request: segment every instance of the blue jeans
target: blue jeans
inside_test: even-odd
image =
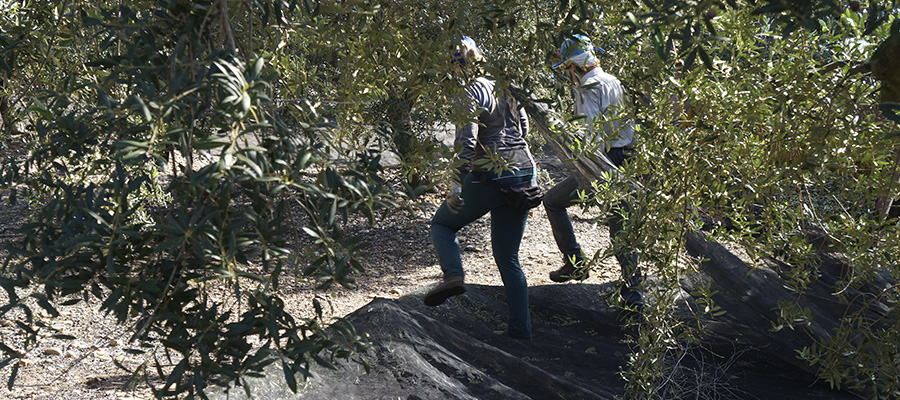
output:
[[[558,247],[565,258],[575,257],[579,259],[583,257],[580,245],[577,241],[572,224],[566,209],[577,203],[579,186],[575,178],[570,176],[547,191],[544,196],[543,203],[553,235]],[[638,255],[631,243],[626,243],[621,246],[622,250],[617,252],[615,256],[620,265],[626,286],[632,288],[640,286],[641,273],[638,267]],[[618,236],[623,230],[624,217],[622,213],[629,209],[627,204],[620,204],[609,213],[608,218],[609,233],[611,241],[624,240],[625,235]],[[620,149],[612,149],[607,155],[615,165],[620,166],[630,157],[630,153],[625,153]]]
[[[451,213],[446,204],[442,204],[433,217],[431,225],[432,242],[437,254],[440,265],[445,277],[464,276],[457,233],[460,229],[490,212],[491,216],[491,241],[492,253],[500,273],[506,294],[509,311],[509,335],[525,338],[531,338],[531,322],[528,307],[528,291],[526,279],[518,260],[519,249],[529,212],[517,210],[507,205],[500,191],[477,180],[470,172],[465,178],[462,186],[461,197],[464,201],[464,205],[457,214]],[[495,181],[502,186],[510,186],[517,183],[526,182],[533,178],[533,168],[513,172],[506,171]],[[497,176],[489,172],[482,172],[493,179]]]

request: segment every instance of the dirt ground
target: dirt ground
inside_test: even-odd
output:
[[[147,361],[147,356],[137,356],[126,351],[136,345],[127,341],[128,326],[117,325],[112,317],[99,312],[99,300],[59,308],[62,315],[56,318],[39,313],[35,319],[45,324],[39,342],[18,361],[20,367],[13,388],[0,387],[0,398],[17,399],[147,399],[152,397],[146,382],[129,383],[129,374],[117,365],[134,368]],[[368,261],[365,273],[357,277],[357,287],[353,289],[340,288],[327,292],[316,291],[312,282],[297,274],[285,274],[281,288],[283,299],[295,317],[311,317],[312,299],[329,300],[329,318],[340,318],[364,306],[377,297],[395,299],[439,280],[441,273],[430,241],[429,226],[431,216],[442,198],[439,194],[429,194],[423,213],[390,212],[374,226],[361,223],[348,225],[345,234],[362,235],[371,245],[364,252]],[[530,215],[519,256],[530,286],[552,284],[547,274],[561,265],[562,260],[551,235],[543,208],[538,206]],[[500,286],[500,278],[490,252],[489,217],[485,217],[459,232],[467,283]],[[606,227],[593,221],[596,215],[573,208],[571,213],[578,238],[587,252],[602,250],[609,244]],[[16,228],[27,218],[27,206],[21,201],[13,207],[4,200],[0,206],[0,241],[17,240]],[[0,340],[17,350],[24,349],[25,331],[10,318],[0,319]],[[618,278],[618,266],[614,258],[606,258],[585,283],[598,284]],[[551,180],[559,179],[562,169],[554,158],[543,158],[538,161]],[[0,369],[0,381],[7,383],[11,368]],[[75,335],[75,340],[59,340],[55,335]],[[0,302],[7,297],[2,292]]]

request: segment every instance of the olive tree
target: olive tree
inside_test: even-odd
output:
[[[608,51],[600,65],[620,78],[631,94],[633,117],[640,122],[640,156],[624,171],[649,189],[636,199],[628,230],[632,243],[640,243],[654,301],[624,374],[632,397],[663,396],[673,356],[703,338],[703,320],[722,315],[712,291],[697,291],[693,320],[674,313],[682,278],[698,264],[684,256],[684,232],[698,229],[703,215],[712,238],[742,245],[751,263],[781,262],[786,283],[800,299],[817,276],[818,255],[802,233],[811,224],[821,229],[854,268],[835,287],[859,287],[876,273],[898,278],[897,222],[878,201],[896,197],[897,100],[877,97],[878,82],[885,82],[882,56],[896,54],[897,30],[895,3],[692,1],[491,1],[427,2],[387,1],[216,1],[15,3],[0,19],[0,95],[7,103],[2,141],[27,147],[23,160],[6,153],[0,181],[10,200],[25,198],[36,210],[20,241],[12,244],[0,281],[9,299],[2,312],[21,311],[20,326],[37,339],[39,326],[32,317],[36,307],[52,314],[63,305],[93,297],[121,322],[135,320],[132,341],[162,344],[170,358],[154,364],[167,383],[156,395],[201,395],[211,376],[223,381],[254,373],[273,362],[281,363],[290,384],[314,362],[326,365],[364,345],[362,336],[347,325],[328,332],[322,318],[298,319],[285,311],[278,284],[285,270],[295,268],[323,285],[352,285],[354,274],[363,270],[358,241],[343,235],[342,222],[353,213],[375,222],[379,208],[396,207],[425,187],[443,183],[424,179],[443,169],[449,150],[430,140],[426,126],[472,118],[453,112],[462,85],[450,78],[446,46],[463,35],[473,36],[488,55],[485,70],[504,85],[512,82],[535,93],[565,117],[573,117],[566,79],[549,68],[560,43],[574,32],[587,34]],[[852,313],[831,336],[815,337],[816,345],[797,351],[831,383],[886,397],[896,392],[892,343],[897,343],[895,288],[862,300],[889,305],[884,320],[876,324]],[[812,321],[799,303],[785,303],[772,313],[773,329],[804,330]],[[400,152],[408,185],[392,186],[379,166],[379,142]],[[597,190],[592,204],[607,208],[622,191]],[[2,365],[16,372],[17,351],[6,346]],[[294,227],[300,225],[310,244],[297,252]],[[865,59],[879,81],[860,73]],[[210,294],[227,287],[227,302]],[[598,189],[611,189],[617,184],[598,180]]]
[[[879,95],[892,92],[892,78],[884,66],[896,65],[896,43],[900,33],[896,9],[876,1],[869,4],[830,2],[652,2],[632,3],[583,2],[578,22],[558,23],[559,31],[576,30],[590,35],[610,53],[601,57],[601,66],[620,78],[632,93],[634,117],[639,121],[639,157],[626,168],[626,176],[641,180],[647,190],[638,196],[628,222],[629,242],[640,244],[645,267],[655,278],[646,284],[655,299],[625,374],[631,397],[667,397],[665,382],[676,362],[694,346],[702,346],[704,320],[714,319],[726,312],[715,304],[716,294],[707,288],[694,293],[695,320],[677,315],[682,279],[700,263],[684,257],[684,233],[705,229],[714,239],[741,246],[750,266],[778,265],[781,278],[795,297],[770,312],[771,330],[791,330],[811,337],[812,345],[794,350],[825,380],[838,388],[849,388],[876,397],[894,397],[898,389],[892,376],[896,368],[897,308],[898,293],[893,285],[874,292],[863,289],[875,277],[899,278],[896,216],[879,207],[880,199],[897,197],[897,128],[896,99]],[[840,253],[848,268],[838,282],[826,282],[831,294],[846,310],[831,332],[816,331],[816,315],[801,304],[818,280],[822,251]],[[609,183],[599,183],[594,205],[616,204],[620,192]],[[810,226],[816,227],[830,248],[816,248],[807,238]],[[875,77],[858,73],[870,65]],[[863,294],[856,299],[847,295],[851,288]]]
[[[297,389],[294,377],[314,362],[329,366],[335,357],[350,357],[362,339],[352,328],[334,324],[335,334],[326,334],[320,301],[313,299],[316,317],[300,319],[286,312],[278,281],[287,268],[317,279],[323,289],[333,284],[352,285],[354,273],[364,268],[357,254],[362,244],[342,234],[341,223],[351,214],[359,214],[374,222],[376,210],[393,205],[398,196],[386,183],[378,162],[378,148],[354,152],[351,159],[334,160],[334,153],[347,153],[332,140],[339,129],[311,102],[280,105],[279,76],[272,63],[273,38],[292,28],[297,35],[310,34],[323,10],[309,4],[273,2],[170,2],[98,3],[44,3],[16,9],[4,19],[4,68],[21,120],[28,124],[22,132],[5,131],[5,140],[26,142],[28,151],[23,160],[7,163],[3,180],[12,202],[20,192],[36,207],[30,222],[21,228],[23,240],[11,244],[0,283],[8,295],[2,313],[19,312],[18,324],[36,341],[43,324],[33,318],[37,307],[54,317],[58,308],[91,298],[101,301],[101,309],[133,327],[130,340],[137,344],[162,343],[165,355],[140,368],[155,368],[167,383],[154,391],[158,397],[181,393],[200,395],[211,381],[226,381],[259,371],[268,364],[280,362],[293,389]],[[16,378],[18,352],[4,344],[3,367],[12,369],[9,385]],[[312,241],[303,252],[293,251],[288,244],[300,228]],[[44,66],[57,64],[61,68],[52,74]]]
[[[335,357],[349,358],[365,342],[349,325],[333,324],[327,332],[320,301],[313,297],[314,318],[300,319],[286,312],[279,283],[287,269],[319,281],[322,290],[336,284],[350,287],[365,263],[357,255],[363,244],[343,233],[342,225],[353,213],[375,222],[377,210],[396,206],[422,189],[388,184],[379,162],[382,141],[401,152],[409,175],[431,175],[420,168],[442,162],[440,149],[412,129],[446,115],[462,88],[449,78],[448,43],[474,31],[491,32],[484,22],[505,11],[490,4],[473,3],[453,8],[409,2],[320,3],[316,2],[62,2],[12,4],[2,20],[2,70],[12,123],[4,125],[3,144],[17,143],[25,151],[4,153],[3,188],[10,202],[28,201],[34,210],[18,241],[10,243],[0,282],[8,299],[0,310],[29,334],[33,346],[46,326],[34,316],[38,309],[54,317],[60,308],[87,300],[99,300],[101,309],[132,328],[131,342],[141,347],[162,344],[164,356],[131,372],[139,376],[152,369],[167,382],[153,390],[158,397],[180,394],[203,396],[205,386],[255,374],[274,361],[282,365],[289,385],[296,390],[296,376],[306,374],[312,362],[330,366]],[[6,355],[0,365],[11,370],[9,384],[14,384],[22,352],[0,343]],[[487,18],[469,18],[469,11]]]

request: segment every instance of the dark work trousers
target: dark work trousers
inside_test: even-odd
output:
[[[577,204],[579,198],[578,193],[580,188],[575,178],[570,176],[554,186],[545,193],[543,203],[558,248],[567,259],[574,257],[578,259],[584,258],[581,249],[576,239],[573,227],[566,209],[571,206]],[[631,243],[623,243],[615,255],[620,265],[625,283],[628,288],[638,288],[641,283],[641,272],[638,266],[638,254]],[[630,207],[626,204],[620,204],[613,208],[608,216],[608,225],[611,243],[620,240],[626,240],[626,235],[619,235],[623,230],[624,219],[623,215]],[[622,166],[633,154],[633,149],[613,148],[606,153],[609,159],[617,166]]]

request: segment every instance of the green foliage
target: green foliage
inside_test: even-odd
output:
[[[350,329],[338,337],[326,333],[320,304],[315,301],[315,318],[298,320],[286,312],[278,290],[281,273],[308,260],[301,273],[318,280],[323,290],[334,284],[352,286],[354,273],[364,270],[358,253],[364,244],[343,235],[341,224],[352,214],[361,214],[374,223],[376,210],[393,204],[393,195],[382,179],[376,149],[358,152],[342,166],[330,158],[336,126],[326,123],[312,107],[279,108],[272,101],[277,74],[262,56],[246,59],[222,44],[248,47],[224,27],[218,33],[208,20],[226,19],[241,9],[222,8],[225,3],[172,2],[110,8],[81,6],[72,10],[66,23],[81,26],[82,71],[28,95],[30,104],[23,112],[29,125],[30,154],[20,170],[11,171],[7,183],[19,174],[36,206],[34,219],[21,228],[25,240],[11,248],[11,263],[1,279],[9,300],[0,311],[23,310],[25,318],[19,323],[36,338],[34,306],[54,316],[60,304],[91,297],[101,300],[101,309],[136,327],[130,341],[162,343],[167,357],[155,360],[155,370],[168,381],[155,394],[160,397],[178,394],[201,395],[207,384],[259,372],[277,355],[288,378],[307,371],[311,363],[330,365],[334,357],[351,358],[364,339]],[[304,255],[288,248],[293,221],[302,221],[304,232],[314,239]],[[36,73],[33,65],[25,64],[22,73]],[[236,18],[233,24],[262,22]]]
[[[650,11],[657,26],[646,24],[632,31],[636,38],[656,32],[669,32],[650,39],[656,58],[677,61],[672,67],[638,66],[634,69],[615,66],[626,85],[633,85],[656,107],[642,109],[642,156],[629,168],[631,174],[646,177],[645,186],[653,189],[639,198],[634,224],[642,232],[634,237],[660,279],[659,311],[665,315],[671,312],[666,301],[678,287],[685,265],[675,256],[682,231],[699,229],[696,212],[701,210],[722,223],[713,234],[719,240],[741,244],[756,264],[771,256],[788,266],[781,272],[787,286],[801,298],[818,279],[819,256],[803,232],[808,225],[820,227],[855,269],[832,287],[837,297],[844,287],[860,288],[878,272],[898,278],[896,258],[896,220],[882,223],[874,207],[892,173],[897,140],[889,134],[897,127],[878,112],[875,81],[848,73],[854,63],[863,62],[886,36],[888,24],[868,27],[866,14],[844,10],[828,2],[817,3],[815,9],[784,10],[719,7],[703,37],[680,43],[672,38],[689,17],[672,22]],[[863,315],[854,315],[840,330],[814,339],[827,343],[803,354],[835,386],[868,391],[887,398],[897,391],[892,385],[866,380],[896,369],[891,350],[874,346],[871,338],[894,338],[898,331],[892,324],[867,324]],[[703,330],[667,322],[653,325],[653,332],[642,333],[632,366],[625,374],[638,397],[652,396],[658,388],[646,382],[661,382],[669,371],[665,353],[674,359]],[[771,316],[774,326],[804,329],[813,316],[796,302],[786,302]],[[889,303],[886,319],[894,322],[898,316],[895,303]],[[702,296],[697,309],[706,311],[710,297]],[[701,66],[694,65],[694,55],[704,59]],[[777,11],[775,20],[760,17]],[[613,201],[601,194],[600,204]],[[847,301],[848,311],[859,306]],[[666,345],[657,344],[662,338],[669,338]],[[859,356],[848,360],[846,351]]]
[[[639,2],[585,1],[538,2],[385,0],[327,2],[297,1],[62,2],[14,6],[0,15],[0,99],[8,102],[2,141],[28,148],[24,161],[5,151],[0,183],[12,200],[25,198],[34,205],[34,218],[22,228],[25,240],[13,246],[0,282],[10,300],[0,311],[23,310],[19,326],[36,341],[35,306],[51,314],[67,300],[92,297],[120,321],[136,321],[133,341],[159,341],[171,357],[152,366],[171,383],[172,394],[201,395],[208,378],[236,379],[276,361],[290,379],[316,362],[327,366],[337,357],[350,357],[365,335],[342,326],[338,337],[330,337],[321,318],[298,320],[285,312],[278,283],[285,270],[297,268],[325,288],[350,285],[364,266],[357,253],[365,244],[343,234],[342,223],[356,213],[374,223],[377,211],[449,179],[450,150],[435,141],[429,131],[439,124],[472,120],[454,106],[464,83],[453,77],[446,47],[463,34],[473,37],[487,56],[484,70],[503,86],[516,82],[571,119],[570,83],[550,67],[559,44],[571,33],[585,33],[607,51],[600,63],[628,88],[639,125],[640,154],[625,172],[649,189],[634,201],[625,242],[638,243],[648,272],[659,278],[651,288],[656,302],[624,373],[631,397],[660,396],[673,363],[703,336],[702,319],[722,316],[710,285],[695,293],[697,316],[688,320],[674,314],[682,278],[697,266],[683,257],[683,233],[700,229],[701,212],[719,223],[712,238],[742,245],[753,262],[774,257],[786,266],[782,277],[799,299],[817,279],[818,254],[802,234],[805,226],[816,225],[854,267],[835,287],[861,287],[876,274],[900,278],[897,219],[882,220],[873,210],[878,197],[897,198],[898,186],[890,184],[898,145],[896,104],[876,101],[877,82],[851,72],[853,65],[870,57],[896,24],[896,2],[864,2],[858,11],[843,2],[647,1]],[[868,299],[846,299],[838,289],[834,295],[854,311],[856,302],[888,304],[884,322],[849,312],[840,329],[797,353],[836,386],[858,388],[886,398],[895,393],[897,325],[896,289]],[[378,167],[381,145],[400,153],[406,194],[394,193]],[[811,317],[797,302],[772,310],[773,327],[804,329]],[[616,205],[628,190],[615,190],[622,182],[599,182],[594,205]],[[0,346],[9,356],[0,363],[16,374],[14,350]],[[311,243],[299,252],[292,248],[301,233]],[[495,156],[485,163],[501,169],[505,161]]]

